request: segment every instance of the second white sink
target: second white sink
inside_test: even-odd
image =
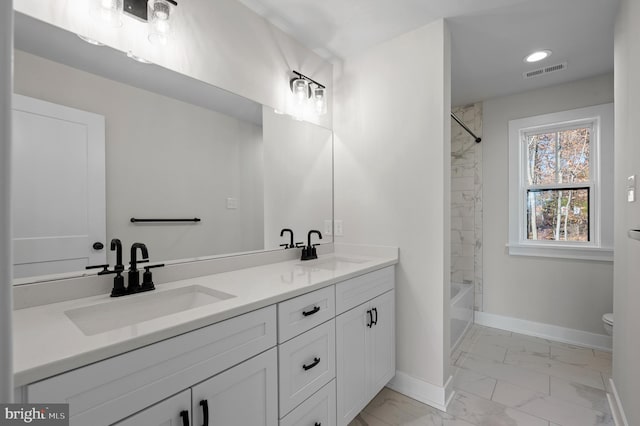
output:
[[[124,327],[218,302],[236,297],[230,294],[197,285],[193,285],[166,291],[142,293],[134,296],[125,296],[121,298],[100,304],[65,311],[65,315],[86,335],[89,336]]]

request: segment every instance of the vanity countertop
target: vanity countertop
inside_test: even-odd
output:
[[[303,262],[295,260],[226,272],[158,285],[156,291],[117,298],[112,298],[107,294],[45,305],[14,311],[14,366],[16,387],[30,383],[138,348],[279,302],[397,263],[397,249],[370,256],[341,253],[322,255],[319,259]],[[141,300],[155,294],[195,285],[236,296],[225,300],[108,331],[87,336],[69,318],[65,312],[72,310],[110,303],[117,304],[126,300]]]

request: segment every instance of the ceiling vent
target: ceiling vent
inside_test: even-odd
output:
[[[523,77],[526,79],[532,78],[552,73],[565,70],[567,69],[567,61],[559,64],[553,65],[529,71],[523,73]]]

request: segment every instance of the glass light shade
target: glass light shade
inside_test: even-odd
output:
[[[161,45],[165,45],[169,41],[171,32],[171,15],[173,11],[173,6],[168,0],[150,0],[148,3],[149,40],[152,44]]]
[[[121,14],[123,0],[93,0],[92,13],[97,21],[102,24],[112,27],[120,27],[122,24]]]
[[[294,95],[298,103],[302,103],[308,99],[309,95],[309,82],[302,78],[294,78],[291,83],[291,88]]]
[[[316,87],[312,89],[312,98],[314,109],[317,115],[322,115],[326,114],[327,110],[326,93],[326,89],[322,87]]]

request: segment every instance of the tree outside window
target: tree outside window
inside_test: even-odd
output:
[[[526,172],[527,222],[526,239],[536,241],[543,240],[585,242],[590,241],[590,213],[589,209],[592,186],[590,167],[592,126],[584,126],[551,131],[545,130],[525,134],[523,143],[526,143]]]

